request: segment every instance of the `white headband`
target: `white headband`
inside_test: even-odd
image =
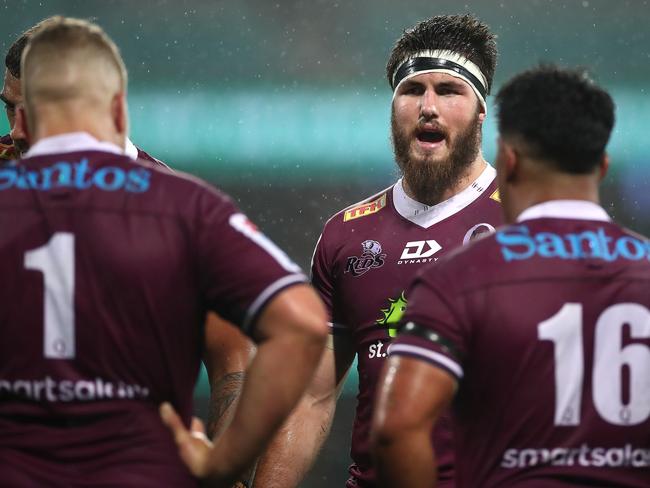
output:
[[[488,87],[487,79],[478,66],[467,58],[453,51],[447,50],[423,50],[408,57],[400,63],[398,68],[394,72],[392,81],[394,98],[398,88],[403,82],[418,75],[428,73],[444,73],[463,80],[473,89],[486,113],[487,109],[486,99]]]

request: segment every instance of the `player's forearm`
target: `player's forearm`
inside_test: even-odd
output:
[[[224,433],[216,441],[213,459],[220,459],[217,464],[238,474],[244,469],[251,465],[296,404],[309,382],[319,360],[325,337],[305,332],[303,333],[285,334],[280,337],[271,338],[260,345],[256,356],[248,370],[239,402],[234,418]]]
[[[327,398],[317,399],[310,395],[305,395],[273,440],[266,451],[259,460],[255,479],[254,488],[295,488],[303,479],[313,464],[322,445],[328,435],[331,426],[336,404],[336,394],[334,390]]]
[[[242,388],[244,380],[245,371],[237,371],[226,374],[215,380],[211,386],[211,392],[208,416],[208,422],[206,428],[208,437],[211,439],[218,437],[226,428],[230,422],[234,414]],[[249,488],[253,486],[253,481],[256,467],[254,463],[248,470],[238,477],[238,484],[232,485],[236,488],[244,487]]]
[[[251,342],[233,325],[211,311],[206,317],[205,332],[205,344],[204,361],[210,382],[210,401],[208,413],[207,431],[208,437],[213,438],[221,434],[232,418],[243,384],[244,372],[247,368],[255,350]]]
[[[208,437],[212,439],[216,437],[222,433],[232,418],[240,395],[244,380],[244,371],[236,371],[224,375],[214,381],[211,385],[211,391],[208,417],[207,430]]]
[[[416,429],[390,433],[378,433],[375,437],[373,445],[373,452],[380,488],[386,488],[430,488],[435,485],[437,477],[437,469],[435,457],[430,438],[430,429]]]

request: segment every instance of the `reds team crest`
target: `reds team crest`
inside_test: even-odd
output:
[[[382,252],[382,246],[378,241],[372,240],[367,240],[362,243],[362,252],[361,256],[354,256],[348,257],[345,268],[344,273],[350,273],[355,277],[361,276],[373,268],[378,268],[383,266],[385,262],[386,254]]]

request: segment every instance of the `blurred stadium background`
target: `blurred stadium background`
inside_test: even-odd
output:
[[[613,93],[617,106],[617,125],[610,145],[611,171],[603,186],[603,202],[613,216],[634,230],[650,234],[650,203],[650,61],[650,2],[638,0],[477,0],[473,1],[301,0],[3,0],[0,12],[2,53],[22,31],[43,18],[57,13],[93,19],[105,28],[121,48],[129,71],[132,141],[174,168],[197,174],[226,190],[261,228],[306,269],[323,222],[335,211],[391,184],[396,176],[389,139],[390,92],[383,69],[391,46],[403,29],[430,15],[472,12],[488,23],[497,34],[500,54],[494,88],[518,71],[542,61],[587,67],[595,78]],[[311,488],[343,486],[349,461],[349,431],[354,407],[357,376],[352,372],[341,399],[332,434],[314,470],[303,486]],[[484,155],[491,162],[495,153],[495,122],[490,116],[484,131]],[[209,387],[202,374],[196,390],[197,412],[204,416]],[[1,119],[0,130],[7,132],[6,120]]]

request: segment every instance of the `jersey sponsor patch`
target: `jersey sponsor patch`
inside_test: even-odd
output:
[[[596,259],[612,262],[621,259],[635,261],[650,260],[650,242],[629,235],[613,236],[608,234],[605,228],[600,227],[593,230],[585,230],[580,232],[568,233],[543,232],[531,233],[527,225],[519,225],[509,227],[496,233],[496,240],[500,247],[501,252],[506,262],[530,259],[534,257],[551,258],[558,258],[563,260]]]
[[[425,263],[435,261],[438,259],[434,255],[443,249],[438,242],[434,240],[427,240],[425,241],[411,241],[407,242],[397,263],[398,265],[407,264]]]
[[[513,448],[507,449],[503,454],[500,466],[507,469],[523,469],[542,464],[553,466],[572,466],[576,465],[593,468],[628,468],[647,469],[650,465],[650,449],[635,446],[629,443],[617,447],[593,446],[583,442],[579,447],[555,447],[537,448],[529,447],[521,449]]]
[[[355,219],[363,217],[377,212],[386,206],[387,198],[385,192],[377,199],[373,201],[357,205],[345,211],[343,221],[346,222]]]
[[[148,169],[136,167],[126,170],[116,166],[104,166],[97,169],[90,166],[87,158],[83,158],[79,161],[72,162],[60,161],[31,170],[25,170],[23,166],[13,165],[8,165],[0,169],[0,190],[15,188],[21,190],[40,190],[44,191],[61,188],[75,188],[81,190],[86,190],[93,188],[109,192],[121,190],[132,193],[142,193],[147,191],[150,186],[151,173]]]

